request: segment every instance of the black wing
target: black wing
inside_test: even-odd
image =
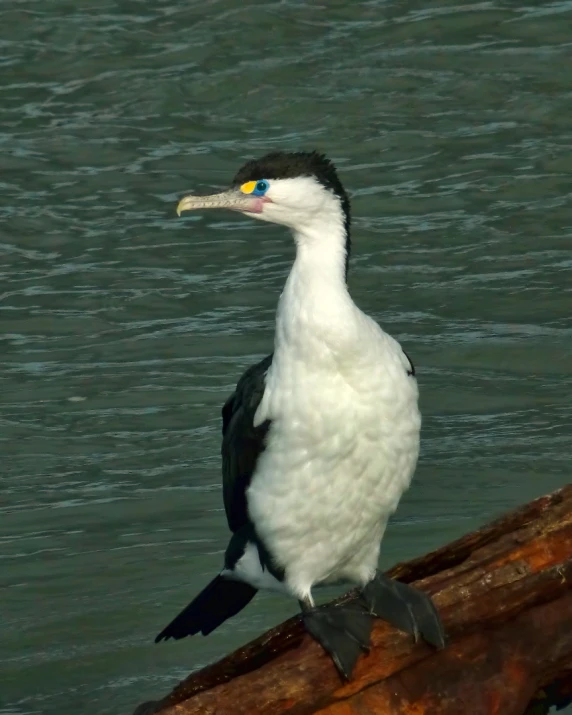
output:
[[[415,377],[416,375],[415,367],[412,361],[407,352],[402,348],[402,350],[404,354],[409,362],[411,368],[407,370],[407,374],[410,376]]]
[[[270,424],[268,420],[256,427],[253,424],[254,416],[262,398],[265,387],[265,375],[272,362],[272,353],[245,372],[240,379],[234,392],[222,407],[223,432],[222,449],[223,497],[228,523],[231,531],[235,532],[249,522],[246,499],[246,491],[250,483],[259,455],[265,450],[265,440]]]

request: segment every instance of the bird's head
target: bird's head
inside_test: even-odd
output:
[[[334,164],[322,154],[315,152],[270,152],[260,159],[247,162],[236,174],[230,189],[217,194],[206,196],[188,195],[178,203],[177,211],[179,215],[184,211],[214,208],[224,208],[234,210],[258,219],[287,226],[296,232],[303,232],[309,228],[337,219],[341,222],[348,242],[350,215],[349,199],[338,177]]]

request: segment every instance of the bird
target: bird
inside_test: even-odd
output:
[[[211,632],[244,608],[262,588],[297,598],[306,630],[330,656],[343,681],[350,680],[360,654],[369,652],[373,618],[380,618],[439,649],[445,647],[445,634],[440,616],[429,595],[387,576],[378,569],[380,549],[387,523],[411,481],[418,460],[421,421],[414,364],[397,341],[355,305],[347,286],[350,251],[350,201],[333,162],[319,151],[273,152],[243,164],[226,191],[207,196],[185,195],[177,205],[177,215],[194,210],[229,209],[248,217],[289,227],[295,243],[295,257],[277,306],[273,352],[244,372],[222,409],[222,491],[226,516],[231,535],[220,572],[156,637],[155,642]],[[337,583],[358,586],[359,598],[344,604],[315,604],[314,587]]]

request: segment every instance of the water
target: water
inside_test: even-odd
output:
[[[416,2],[409,0],[328,3],[125,0],[76,5],[59,0],[5,0],[0,7],[0,199],[1,477],[2,636],[0,645],[1,713],[129,714],[137,703],[165,693],[191,669],[213,660],[294,612],[295,605],[275,596],[260,597],[240,616],[210,637],[154,646],[152,638],[218,568],[226,537],[219,487],[219,409],[243,369],[271,349],[275,305],[294,252],[286,231],[221,212],[176,219],[174,208],[181,192],[224,187],[242,162],[272,149],[321,148],[334,158],[353,199],[355,253],[349,282],[356,302],[403,342],[418,368],[424,423],[421,465],[383,545],[383,566],[423,553],[570,479],[572,201],[570,192],[572,85],[569,74],[571,2]]]

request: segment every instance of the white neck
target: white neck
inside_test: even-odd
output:
[[[307,274],[308,281],[326,281],[331,284],[337,284],[340,288],[346,289],[345,271],[346,267],[346,240],[345,227],[343,221],[336,218],[327,222],[320,222],[316,225],[307,226],[303,231],[294,231],[294,238],[297,250],[296,257],[290,276]]]
[[[343,213],[340,206],[337,211],[329,211],[324,218],[323,214],[293,233],[297,251],[295,260],[279,302],[277,314],[275,347],[276,351],[300,348],[306,353],[306,347],[324,342],[333,347],[352,324],[350,314],[357,309],[349,295],[345,279],[346,265],[346,236]]]

